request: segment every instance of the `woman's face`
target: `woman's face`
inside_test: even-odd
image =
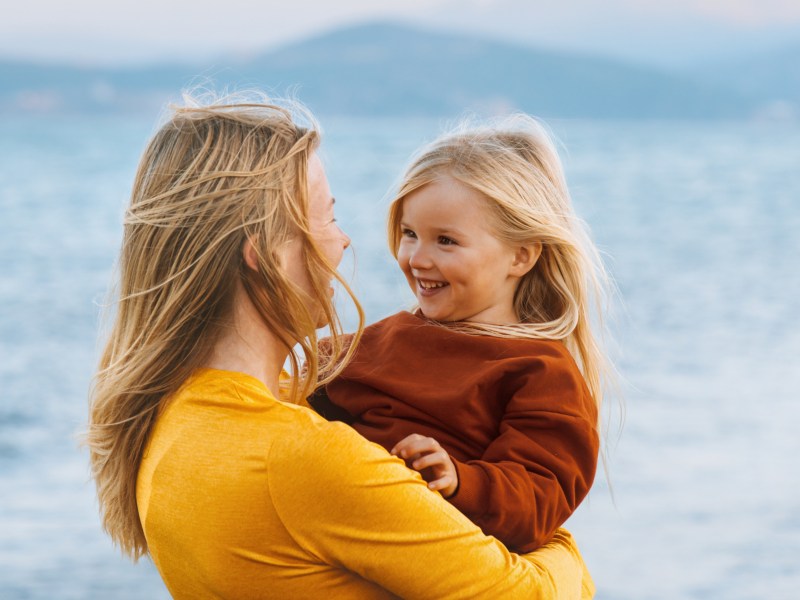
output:
[[[350,238],[338,227],[334,214],[334,201],[322,163],[317,154],[313,153],[309,158],[308,173],[308,181],[309,223],[312,237],[323,255],[334,270],[342,260],[344,251],[350,244]],[[286,269],[292,281],[313,297],[313,291],[307,276],[300,241],[296,240],[290,243],[284,256]],[[321,315],[318,327],[326,325]],[[330,287],[330,294],[333,295],[333,287]]]
[[[333,268],[339,267],[344,251],[350,244],[350,238],[338,227],[334,214],[334,206],[335,200],[331,193],[329,185],[322,163],[317,154],[313,153],[309,158],[308,173],[309,219],[312,236],[322,252]]]

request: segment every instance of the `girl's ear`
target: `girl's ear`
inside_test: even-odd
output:
[[[254,245],[252,241],[249,238],[245,240],[242,251],[244,260],[246,265],[253,270],[256,271],[258,270],[258,255]]]
[[[518,247],[516,250],[509,274],[516,277],[522,277],[532,269],[538,260],[542,252],[542,246],[541,242],[536,242],[532,244]]]

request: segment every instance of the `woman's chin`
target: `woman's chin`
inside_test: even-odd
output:
[[[317,329],[321,329],[328,326],[330,324],[328,319],[325,317],[324,313],[319,315],[318,316],[316,322],[316,327]]]

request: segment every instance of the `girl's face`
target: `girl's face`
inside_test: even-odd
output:
[[[519,322],[513,307],[514,293],[520,278],[517,271],[518,256],[514,249],[497,238],[489,227],[490,216],[484,195],[449,176],[444,176],[410,194],[402,201],[401,238],[397,260],[425,316],[438,321],[469,321],[492,324],[509,324]]]

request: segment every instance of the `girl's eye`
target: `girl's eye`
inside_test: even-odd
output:
[[[416,238],[416,235],[414,231],[407,228],[402,228],[401,231],[402,236],[406,237],[415,238]]]
[[[451,238],[444,236],[439,236],[438,241],[440,244],[445,245],[453,245],[457,243]]]

